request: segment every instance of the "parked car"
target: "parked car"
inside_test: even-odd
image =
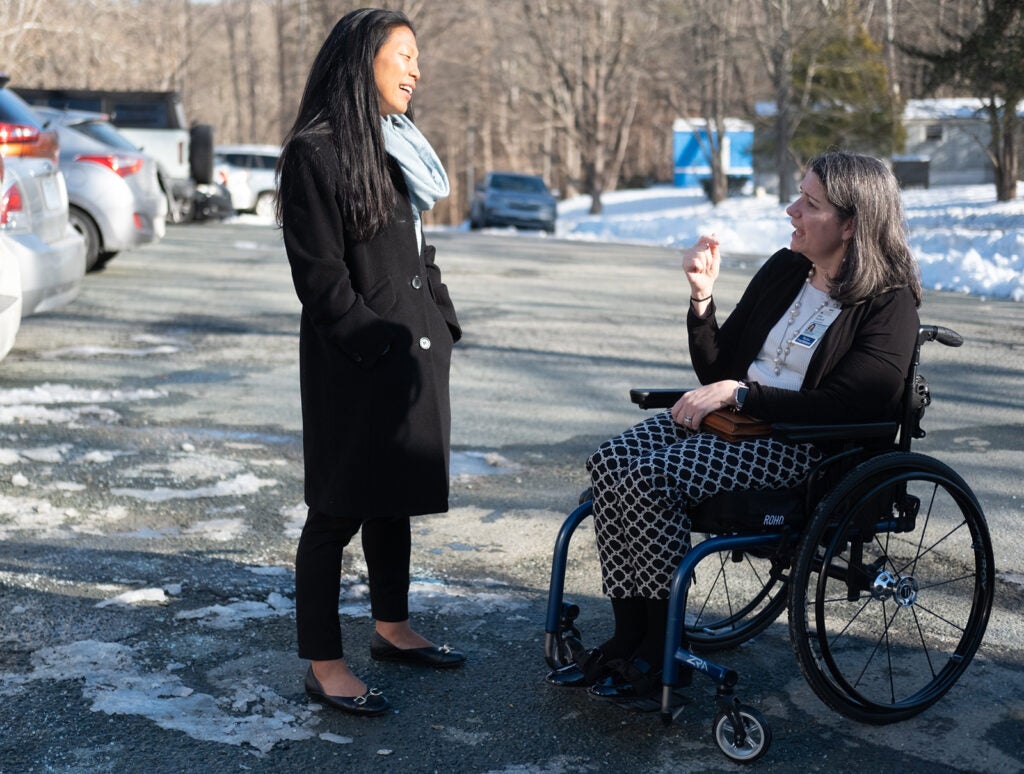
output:
[[[58,131],[60,150],[59,165],[66,181],[70,206],[69,221],[86,241],[86,271],[101,268],[120,251],[161,239],[166,231],[167,201],[160,187],[156,162],[118,134],[104,114],[36,107],[35,112]]]
[[[476,187],[471,200],[469,218],[471,229],[493,226],[510,226],[525,228],[541,229],[549,233],[554,233],[557,216],[557,201],[540,176],[503,172],[490,172]]]
[[[276,189],[276,167],[281,149],[271,145],[224,145],[215,147],[214,168],[215,177],[228,189],[234,209],[239,212],[253,212],[262,217],[269,218],[274,217],[274,200]]]
[[[0,76],[0,153],[4,158],[5,175],[0,190],[0,230],[10,237],[8,243],[18,259],[22,296],[22,317],[59,308],[77,297],[85,272],[85,241],[69,224],[67,190],[58,166],[59,143],[56,131],[44,127],[39,118],[21,98],[6,88],[7,76]]]
[[[0,230],[0,361],[4,358],[13,346],[20,326],[22,301],[20,272],[18,260],[13,248],[11,238]],[[0,156],[0,186],[2,186],[4,174],[3,156]]]
[[[17,87],[18,95],[33,105],[98,112],[108,115],[111,121],[136,147],[157,161],[162,186],[168,201],[168,220],[172,223],[185,223],[193,220],[193,207],[204,198],[196,193],[196,186],[211,183],[213,172],[213,127],[207,124],[190,123],[186,118],[182,96],[179,92],[71,89],[37,89]]]

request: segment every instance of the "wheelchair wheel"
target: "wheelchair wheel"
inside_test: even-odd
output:
[[[788,559],[780,558],[773,547],[762,551],[736,551],[724,550],[710,555],[696,566],[687,592],[685,606],[685,635],[691,649],[700,653],[733,648],[761,633],[774,622],[786,607],[787,600],[785,575],[789,565]]]
[[[712,735],[719,749],[732,760],[741,763],[750,763],[761,757],[767,752],[772,740],[772,736],[769,726],[760,712],[741,704],[735,708],[734,712],[719,711],[712,722]],[[733,717],[734,713],[738,715],[743,726],[743,734],[739,734]]]
[[[865,723],[884,724],[911,718],[937,701],[958,681],[980,645],[992,606],[994,577],[992,549],[985,518],[975,497],[961,478],[945,464],[924,455],[900,452],[883,455],[858,466],[820,503],[798,551],[790,591],[790,625],[792,642],[802,671],[813,691],[829,706],[846,716]]]

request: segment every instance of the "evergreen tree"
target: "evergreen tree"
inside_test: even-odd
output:
[[[800,117],[790,145],[797,157],[805,160],[831,147],[888,157],[903,144],[904,135],[898,105],[893,105],[888,86],[888,74],[882,46],[872,39],[862,24],[834,25],[834,32],[822,43],[809,43],[797,50],[794,56],[794,114]]]

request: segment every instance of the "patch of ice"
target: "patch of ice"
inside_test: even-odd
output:
[[[251,474],[241,474],[229,480],[221,481],[209,486],[187,489],[176,489],[165,487],[156,487],[152,489],[122,488],[111,488],[111,494],[130,497],[152,503],[180,499],[197,499],[213,497],[238,496],[252,494],[265,487],[276,486],[279,481],[272,479],[261,479]]]
[[[18,686],[41,680],[81,682],[84,697],[92,702],[91,710],[112,715],[132,715],[146,718],[163,729],[180,731],[197,740],[238,746],[247,745],[265,754],[279,742],[311,739],[315,734],[305,726],[313,716],[309,709],[290,702],[269,688],[258,684],[235,685],[235,695],[219,697],[197,692],[169,671],[144,672],[135,665],[133,649],[122,644],[87,640],[36,651],[31,658],[35,669],[27,675],[0,675],[0,694],[17,690]]]

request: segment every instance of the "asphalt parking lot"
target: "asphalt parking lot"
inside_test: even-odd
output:
[[[302,690],[303,666],[294,655],[292,557],[303,516],[297,358],[298,310],[277,231],[264,226],[212,223],[171,229],[161,244],[120,255],[101,273],[88,276],[81,297],[58,312],[27,319],[0,376],[0,772],[193,771],[581,772],[734,771],[710,739],[714,687],[698,680],[684,715],[666,729],[652,716],[615,708],[544,684],[543,621],[555,533],[585,484],[583,459],[601,440],[640,418],[626,396],[630,386],[690,386],[683,321],[686,289],[673,252],[657,248],[583,243],[499,233],[431,235],[466,332],[453,360],[453,470],[451,510],[414,521],[413,610],[420,629],[469,653],[465,669],[434,673],[371,661],[364,567],[357,549],[344,565],[346,643],[356,670],[388,695],[397,712],[376,720],[341,716],[309,704]],[[929,292],[921,319],[958,329],[968,342],[958,350],[927,346],[922,364],[934,397],[917,450],[947,462],[969,482],[985,509],[996,546],[996,605],[982,647],[964,677],[938,705],[904,724],[862,726],[827,710],[805,684],[792,655],[784,620],[724,659],[741,673],[740,695],[769,718],[775,743],[754,769],[772,771],[1021,772],[1024,719],[1024,542],[1021,537],[1024,322],[1020,304]],[[599,588],[592,535],[582,529],[573,545],[567,583],[588,642],[602,636],[610,621]],[[723,308],[735,302],[756,262],[731,255],[716,293]]]

